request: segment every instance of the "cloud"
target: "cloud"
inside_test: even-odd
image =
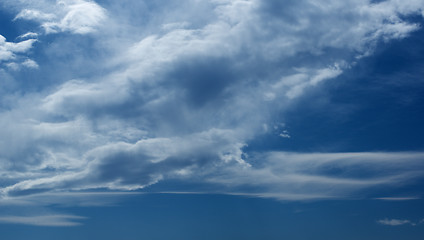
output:
[[[49,7],[49,2],[44,5],[42,10],[32,9],[25,9],[21,10],[14,20],[30,20],[39,22],[47,34],[61,32],[71,32],[77,34],[86,34],[95,31],[97,27],[106,19],[106,11],[96,3],[91,1],[75,0],[66,0],[64,1],[57,1],[53,7]]]
[[[280,81],[273,85],[274,91],[287,91],[286,96],[290,99],[296,98],[296,97],[300,96],[307,87],[311,87],[315,86],[321,82],[326,80],[335,78],[344,72],[338,63],[334,64],[336,65],[330,67],[316,70],[314,72],[310,73],[305,72],[305,70],[301,69],[300,70],[301,73],[297,73],[292,75],[283,77]]]
[[[28,68],[32,68],[37,69],[39,67],[37,63],[33,60],[29,59],[26,59],[23,63],[22,61],[22,65]]]
[[[138,8],[120,8],[110,1],[102,1],[102,6],[93,1],[58,1],[52,5],[42,1],[38,4],[8,2],[20,9],[14,24],[19,24],[19,20],[37,21],[45,32],[58,34],[49,45],[42,42],[46,65],[55,66],[61,62],[64,67],[42,72],[36,90],[25,93],[9,92],[0,112],[0,173],[2,198],[22,198],[54,191],[66,192],[102,188],[117,190],[140,190],[161,181],[184,181],[204,184],[225,193],[293,200],[363,197],[370,196],[369,189],[393,189],[418,180],[423,176],[423,153],[378,152],[332,153],[247,152],[246,146],[264,133],[264,126],[272,126],[292,103],[327,81],[335,81],[365,56],[370,55],[380,42],[404,38],[419,28],[418,24],[402,16],[414,16],[422,11],[422,1],[387,1],[371,4],[367,1],[287,1],[282,5],[281,1],[225,1],[187,1],[176,5],[168,1],[163,5],[125,0]],[[32,39],[10,44],[4,39],[0,41],[2,59],[11,61],[14,55],[26,53],[36,40]],[[38,64],[22,55],[21,65],[37,69]],[[284,130],[276,134],[286,138],[293,135]],[[64,69],[76,66],[70,73]],[[80,36],[90,33],[90,37]]]
[[[17,39],[25,39],[29,38],[30,39],[34,39],[38,37],[38,34],[33,32],[29,32],[24,34],[23,34],[17,37]]]
[[[421,198],[418,197],[382,197],[378,198],[374,198],[377,200],[390,201],[402,201],[417,200]]]
[[[424,155],[419,153],[305,153],[271,152],[250,157],[247,161],[253,165],[246,167],[227,167],[218,171],[219,175],[206,175],[206,181],[230,187],[231,191],[240,192],[247,188],[250,193],[276,198],[282,200],[296,200],[335,198],[363,197],[379,193],[375,189],[390,189],[394,186],[401,187],[422,178],[423,172],[416,169],[422,169]],[[254,183],[250,179],[255,179]],[[374,192],[368,191],[374,189]]]
[[[0,35],[0,64],[4,63],[8,66],[14,69],[18,69],[21,66],[32,68],[36,68],[37,63],[31,59],[25,58],[24,54],[28,52],[33,47],[34,43],[38,40],[34,39],[29,39],[25,40],[15,43],[6,41],[6,38]],[[25,36],[30,38],[30,35]]]
[[[414,222],[409,220],[393,219],[387,219],[388,218],[380,220],[379,220],[376,222],[382,225],[393,226],[398,226],[407,225],[416,226],[420,224],[424,223],[424,220],[422,220],[418,222]]]
[[[1,191],[12,198],[46,191],[50,189],[61,190],[71,189],[106,188],[118,190],[131,190],[140,189],[163,180],[196,181],[203,184],[209,185],[208,190],[217,189],[213,192],[275,198],[281,200],[297,200],[362,197],[379,193],[369,191],[376,188],[394,190],[422,178],[423,172],[415,169],[422,169],[422,161],[424,157],[423,153],[346,153],[320,154],[270,153],[252,158],[243,159],[242,145],[232,144],[231,132],[210,132],[190,137],[193,139],[146,139],[133,144],[122,143],[106,145],[89,152],[81,162],[81,166],[76,165],[74,170],[59,174],[52,173],[41,177],[41,172],[33,171],[33,179],[28,179],[5,188]],[[87,167],[84,162],[90,162]],[[259,167],[255,163],[260,162]]]
[[[16,20],[22,19],[29,20],[33,20],[42,21],[51,20],[55,18],[56,16],[53,14],[49,14],[43,13],[37,10],[24,9],[13,19]]]
[[[17,43],[9,42],[6,41],[6,38],[0,35],[0,61],[4,61],[11,60],[15,58],[17,53],[23,53],[28,51],[36,41],[35,39],[30,39],[22,41]]]
[[[72,215],[42,215],[40,216],[0,216],[0,222],[4,223],[15,224],[19,224],[36,226],[51,227],[69,227],[78,226],[82,224],[75,221],[85,219],[85,217],[76,216]]]
[[[11,198],[4,198],[0,199],[0,207],[4,207],[4,215],[7,212],[25,212],[25,207],[31,206],[37,209],[47,206],[53,205],[64,207],[73,207],[78,206],[82,207],[105,206],[115,206],[123,199],[143,194],[139,192],[128,192],[116,191],[98,192],[100,191],[90,192],[86,191],[82,192],[65,192],[58,191],[52,192],[36,193],[29,195],[16,196]],[[42,209],[37,212],[45,212],[47,209]],[[51,213],[48,215],[62,215],[55,213]],[[23,211],[19,211],[15,209],[23,209]]]
[[[399,226],[408,224],[409,226],[409,224],[414,225],[414,224],[410,222],[412,221],[407,220],[391,219],[382,219],[384,220],[379,220],[377,221],[379,224],[391,226]]]
[[[33,170],[34,178],[20,182],[2,189],[3,195],[18,196],[47,191],[51,189],[78,189],[107,187],[111,189],[126,190],[139,189],[157,182],[165,177],[180,177],[184,178],[192,176],[194,172],[203,169],[208,171],[213,170],[213,166],[221,161],[247,165],[241,158],[240,144],[234,142],[233,131],[210,130],[211,131],[186,138],[172,138],[150,139],[141,140],[133,144],[121,142],[102,146],[89,151],[79,164],[73,160],[73,166],[66,170],[66,165],[51,165],[46,162],[38,170]],[[47,166],[55,169],[64,168],[65,172],[58,175],[54,172],[50,174],[41,174]],[[213,150],[209,148],[213,145]],[[53,154],[52,158],[57,158]]]

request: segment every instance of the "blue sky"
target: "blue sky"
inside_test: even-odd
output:
[[[61,0],[17,1],[3,0],[0,4],[0,223],[1,239],[155,239],[420,239],[424,234],[424,130],[422,126],[424,97],[424,28],[424,1],[316,0],[292,1],[224,0],[144,1],[126,0],[118,1]]]

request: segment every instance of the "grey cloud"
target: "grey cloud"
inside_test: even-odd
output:
[[[219,193],[274,198],[281,200],[306,200],[336,198],[360,198],[378,196],[378,191],[369,191],[376,188],[394,191],[422,178],[424,173],[418,169],[423,169],[424,153],[357,153],[307,154],[276,152],[254,156],[244,156],[242,143],[235,144],[230,132],[217,132],[206,133],[184,139],[169,139],[143,140],[135,144],[116,144],[102,147],[93,151],[86,156],[89,165],[80,169],[78,174],[70,173],[24,181],[3,189],[3,194],[15,197],[53,190],[97,188],[108,188],[118,190],[131,190],[140,189],[162,180],[175,180],[191,182],[195,179],[197,183],[206,184],[209,191]]]
[[[171,9],[157,5],[144,7],[166,15],[164,19],[153,19],[149,22],[123,20],[123,7],[114,9],[114,4],[106,1],[103,7],[92,1],[66,1],[55,6],[61,9],[57,14],[46,4],[25,6],[20,9],[38,9],[40,14],[21,12],[21,18],[37,20],[50,32],[92,33],[94,56],[104,48],[105,53],[96,63],[105,69],[90,71],[86,77],[59,79],[41,91],[22,96],[8,106],[11,110],[1,112],[0,156],[3,160],[0,170],[1,178],[8,180],[1,190],[3,195],[15,197],[54,190],[81,190],[93,188],[132,190],[143,188],[164,179],[190,179],[219,186],[228,186],[228,192],[268,196],[283,199],[310,199],[334,197],[348,197],[368,188],[395,183],[404,184],[423,175],[412,168],[420,165],[421,153],[374,153],[309,154],[263,153],[249,159],[244,152],[244,145],[263,132],[263,126],[273,121],[273,116],[284,113],[285,108],[293,99],[307,93],[308,89],[339,76],[362,57],[372,53],[373,48],[378,41],[405,37],[419,26],[402,19],[401,15],[417,14],[422,8],[422,2],[403,3],[396,1],[387,1],[372,5],[367,1],[287,1],[283,7],[278,1],[226,1],[222,0],[195,5],[200,8],[208,7],[207,20],[193,10],[191,18],[179,19],[182,7]],[[64,39],[58,38],[57,46],[65,46],[74,38]],[[131,17],[137,15],[132,9],[126,9]],[[77,66],[86,66],[89,61],[84,59]],[[188,22],[183,24],[176,24],[163,28],[167,23]],[[368,169],[362,176],[357,169]],[[106,27],[100,23],[104,20],[111,24]],[[408,164],[401,166],[400,160],[405,160]],[[161,27],[149,29],[149,24]],[[52,53],[52,60],[60,59]],[[191,0],[181,5],[188,6]]]
[[[11,196],[19,196],[43,192],[53,189],[59,190],[93,188],[107,188],[123,190],[131,190],[143,188],[165,178],[190,178],[194,175],[202,176],[206,172],[213,171],[217,165],[227,164],[231,165],[235,164],[248,165],[242,158],[242,153],[240,149],[244,144],[237,142],[236,132],[231,131],[211,130],[207,132],[181,138],[162,138],[141,140],[134,144],[122,143],[107,144],[90,151],[84,157],[84,161],[79,164],[74,163],[74,168],[68,169],[59,174],[55,171],[47,174],[43,177],[37,175],[32,179],[25,180],[2,189],[3,194]]]

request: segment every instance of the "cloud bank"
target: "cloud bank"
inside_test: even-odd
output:
[[[43,46],[44,61],[38,64],[22,57],[21,65],[34,68],[40,65],[40,75],[57,76],[54,80],[43,82],[43,78],[38,79],[36,91],[6,91],[0,111],[0,198],[6,200],[38,193],[77,191],[91,189],[136,190],[145,188],[161,181],[176,180],[212,185],[219,192],[269,197],[285,200],[340,198],[369,196],[369,189],[406,185],[423,178],[424,153],[322,153],[246,152],[247,145],[257,137],[271,133],[272,126],[292,103],[326,81],[335,81],[365,57],[370,55],[380,43],[404,38],[421,27],[412,17],[422,17],[424,6],[421,0],[401,1],[393,0],[374,3],[367,0],[338,1],[334,0],[298,1],[216,0],[205,1],[185,0],[180,5],[167,0],[160,3],[125,0],[118,5],[112,1],[47,1],[6,1],[2,4],[16,12],[14,24],[26,21],[38,23],[40,28],[22,36],[23,42],[11,43],[0,37],[0,61],[11,61],[32,48],[35,41],[34,36],[54,42]],[[31,223],[34,218],[5,217],[0,221]],[[74,224],[68,216],[49,216],[46,221],[60,218],[59,223]],[[10,73],[11,81],[19,82],[24,80]],[[66,68],[79,69],[69,73]],[[47,65],[56,71],[47,71]],[[284,131],[278,135],[290,136]]]

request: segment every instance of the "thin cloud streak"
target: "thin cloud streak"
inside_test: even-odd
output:
[[[168,181],[177,180],[189,183],[195,179],[197,183],[205,184],[212,193],[235,194],[274,198],[281,200],[304,200],[336,198],[362,198],[370,196],[368,189],[382,188],[395,190],[416,182],[423,178],[424,172],[416,170],[424,167],[424,153],[310,153],[312,154],[274,152],[245,159],[239,159],[240,163],[229,158],[230,163],[224,163],[212,165],[207,161],[202,165],[191,159],[212,154],[201,147],[196,153],[200,155],[187,155],[184,149],[175,150],[170,153],[162,152],[154,159],[155,152],[146,154],[147,148],[138,149],[129,145],[127,149],[114,148],[115,153],[101,151],[102,156],[88,168],[82,169],[77,173],[63,174],[52,177],[30,179],[2,189],[4,196],[19,199],[31,198],[37,189],[42,192],[48,192],[52,189],[65,191],[69,189],[80,190],[92,188],[104,188],[117,189],[125,191],[145,188],[139,184],[145,181],[147,185],[153,184],[157,181],[156,176]],[[137,158],[137,151],[141,152],[140,157],[150,156],[150,163],[141,165]],[[165,147],[176,146],[174,141]],[[118,156],[106,160],[102,157],[108,158],[114,155]],[[216,187],[217,191],[212,191]],[[147,173],[150,177],[146,178]]]
[[[15,224],[30,225],[34,226],[51,227],[73,227],[82,225],[78,220],[82,220],[86,219],[85,217],[70,215],[43,215],[39,216],[0,216],[0,222],[4,223]]]
[[[400,226],[404,225],[417,226],[418,224],[422,224],[423,221],[421,221],[417,223],[414,222],[409,220],[399,219],[387,219],[388,218],[380,220],[379,220],[376,222],[382,225],[393,226]]]
[[[373,198],[377,200],[390,201],[405,201],[418,200],[422,198],[419,197],[381,197],[377,198]]]

